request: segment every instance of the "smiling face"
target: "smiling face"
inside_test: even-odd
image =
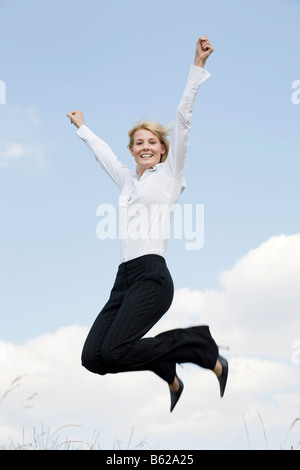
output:
[[[146,169],[152,168],[156,164],[160,163],[161,157],[166,151],[165,146],[161,143],[159,138],[155,134],[148,130],[144,129],[140,129],[135,132],[134,137],[134,142],[132,147],[130,147],[131,154],[134,156],[137,166],[137,170],[140,178]]]

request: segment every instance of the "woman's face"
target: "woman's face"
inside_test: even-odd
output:
[[[166,151],[165,146],[161,143],[159,139],[155,134],[148,130],[144,129],[140,129],[134,133],[134,143],[132,147],[130,147],[131,154],[133,155],[137,164],[137,168],[139,176],[141,176],[145,170],[150,168],[157,164],[161,162],[161,157]]]

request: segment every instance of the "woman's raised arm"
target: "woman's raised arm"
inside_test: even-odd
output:
[[[108,144],[107,144],[95,134],[85,125],[82,111],[78,110],[67,114],[67,116],[70,120],[77,128],[77,134],[88,146],[101,166],[117,185],[118,185],[121,190],[128,176],[132,172],[127,167],[120,162]]]
[[[204,68],[206,61],[210,54],[215,50],[205,35],[199,38],[196,44],[196,49],[195,54],[194,65],[191,66],[182,98],[178,107],[174,124],[169,154],[165,162],[166,168],[170,170],[171,175],[177,179],[183,177],[185,163],[188,146],[188,136],[191,126],[191,120],[194,106],[198,91],[200,86],[210,75]]]

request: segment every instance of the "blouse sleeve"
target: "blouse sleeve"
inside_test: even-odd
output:
[[[122,189],[128,176],[133,172],[120,162],[108,144],[107,144],[90,130],[86,125],[82,125],[77,131],[77,135],[84,141],[93,153],[96,159],[100,165],[117,185],[121,189]]]
[[[177,110],[170,147],[169,153],[165,163],[174,178],[179,179],[183,177],[185,163],[188,146],[188,136],[191,126],[191,122],[192,114],[195,102],[200,85],[208,78],[210,77],[210,73],[198,66],[191,65],[183,95]]]

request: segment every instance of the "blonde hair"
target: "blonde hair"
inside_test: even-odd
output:
[[[137,131],[143,129],[150,131],[154,134],[159,138],[161,144],[165,146],[166,151],[161,158],[161,162],[165,161],[168,155],[169,149],[170,144],[167,137],[172,131],[169,125],[165,126],[153,121],[145,120],[147,119],[142,119],[128,132],[129,140],[128,148],[133,147],[134,141],[134,136]]]

